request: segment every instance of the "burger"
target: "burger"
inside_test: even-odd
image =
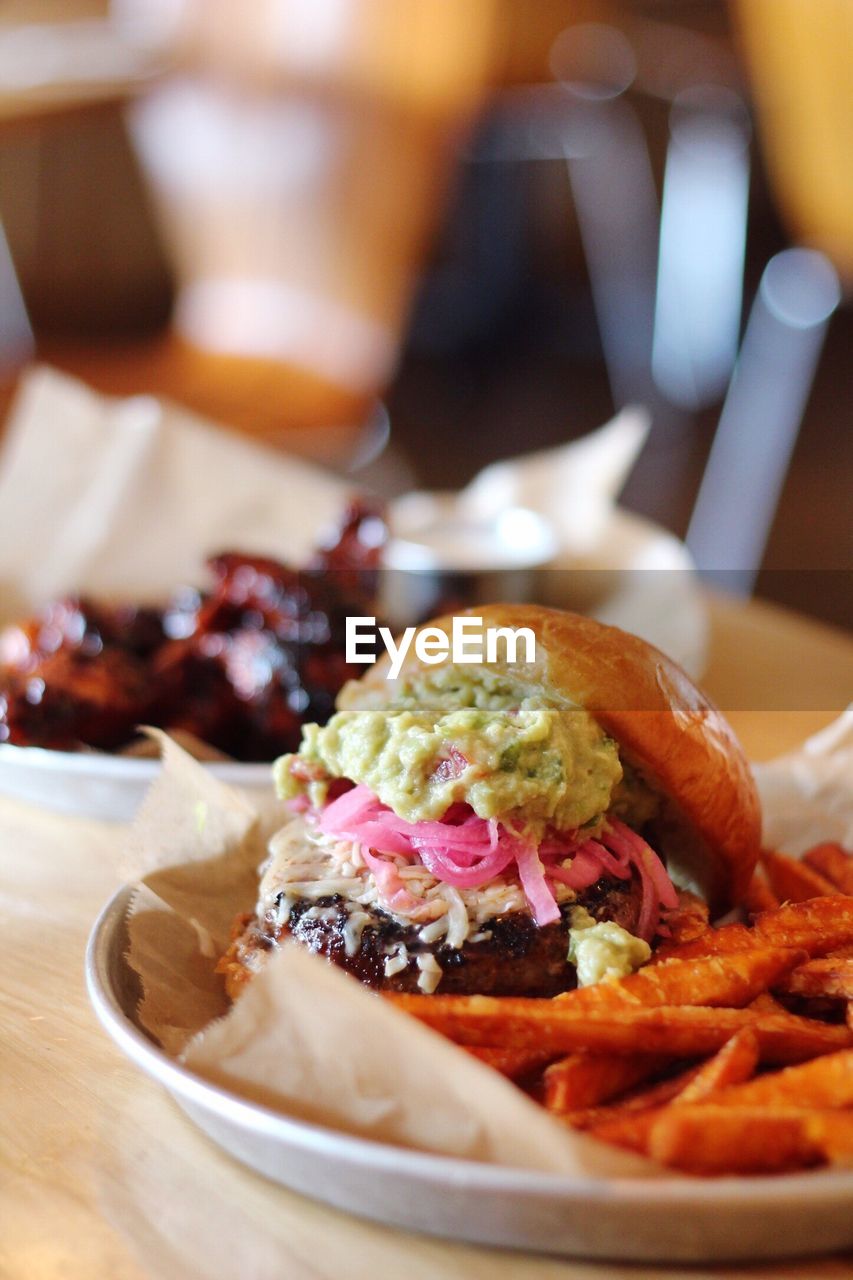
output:
[[[276,761],[273,776],[292,814],[270,843],[254,915],[241,917],[220,968],[232,997],[283,941],[294,940],[380,990],[546,997],[639,968],[668,931],[667,920],[685,889],[702,897],[715,917],[739,901],[759,853],[760,821],[755,787],[741,748],[724,718],[676,663],[637,637],[585,617],[533,606],[494,605],[475,610],[486,628],[530,629],[537,639],[532,660],[511,661],[509,653],[484,662],[423,661],[411,646],[396,679],[383,660],[343,689],[329,723],[305,725],[299,750]],[[451,617],[428,624],[450,637]]]

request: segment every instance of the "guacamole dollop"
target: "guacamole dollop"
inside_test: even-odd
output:
[[[546,827],[567,831],[595,825],[607,810],[623,772],[616,745],[584,709],[550,700],[547,696],[522,689],[485,671],[470,674],[455,668],[445,668],[403,686],[398,698],[383,707],[338,711],[325,726],[305,725],[299,754],[283,757],[274,765],[278,791],[285,799],[307,791],[314,804],[322,804],[330,780],[343,777],[367,786],[400,817],[411,822],[440,819],[453,803],[466,802],[481,819],[499,819],[509,829],[540,837]]]
[[[570,923],[568,961],[576,966],[578,987],[588,986],[603,980],[624,977],[635,971],[649,960],[651,953],[650,945],[612,921],[597,922],[584,907],[575,907],[571,912]]]

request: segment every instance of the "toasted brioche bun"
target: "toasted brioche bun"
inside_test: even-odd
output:
[[[722,913],[741,899],[756,863],[760,847],[760,809],[753,778],[742,749],[726,720],[677,664],[648,643],[624,631],[572,613],[530,605],[490,605],[464,611],[468,616],[482,617],[485,627],[531,628],[536,637],[536,662],[488,663],[490,669],[508,674],[522,685],[585,708],[619,745],[622,758],[637,768],[664,800],[663,814],[655,839],[677,877],[702,893],[715,913]],[[418,672],[435,671],[445,662],[424,666],[416,657],[412,643],[398,681],[387,680],[388,658],[381,659],[361,680],[346,685],[337,702],[342,709],[381,705],[393,698],[400,681]],[[450,635],[453,618],[447,616],[426,624]]]

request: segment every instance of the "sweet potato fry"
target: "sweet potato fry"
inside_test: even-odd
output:
[[[771,910],[780,906],[780,901],[769,885],[766,878],[760,871],[756,871],[753,876],[744,894],[742,905],[745,911],[750,915],[763,911]]]
[[[711,1100],[718,1106],[752,1107],[801,1106],[805,1108],[823,1110],[853,1106],[853,1049],[848,1049],[757,1077],[744,1083],[731,1085],[715,1094]]]
[[[709,928],[709,905],[697,895],[685,890],[678,890],[679,906],[666,915],[667,937],[672,944],[687,942],[703,935]]]
[[[646,1150],[651,1157],[661,1163],[690,1173],[708,1175],[780,1172],[819,1164],[825,1157],[822,1141],[825,1133],[825,1118],[819,1114],[815,1124],[812,1113],[799,1110],[771,1111],[759,1107],[727,1110],[709,1103],[700,1106],[672,1107],[646,1118]]]
[[[818,1123],[814,1117],[810,1117],[810,1133],[821,1146],[823,1153],[830,1162],[848,1165],[853,1164],[853,1111],[843,1111],[821,1116]]]
[[[726,957],[712,956],[694,960],[673,958],[661,964],[644,968],[627,977],[577,989],[556,997],[555,1004],[574,1009],[604,1009],[632,1005],[651,1007],[662,1005],[691,1005],[741,1007],[778,981],[798,963],[797,956],[804,958],[802,953],[782,948],[758,947],[752,950],[735,953]]]
[[[511,1080],[518,1081],[538,1071],[553,1060],[555,1054],[537,1049],[519,1049],[507,1047],[466,1046],[469,1053]]]
[[[764,850],[761,855],[761,861],[771,887],[776,896],[783,902],[800,902],[815,898],[831,896],[839,892],[836,886],[824,876],[799,860],[771,850]]]
[[[595,1107],[647,1080],[666,1066],[667,1058],[660,1056],[639,1054],[632,1058],[610,1056],[603,1054],[575,1052],[546,1067],[544,1074],[544,1102],[547,1109],[555,1113],[571,1112]]]
[[[735,1035],[711,1058],[702,1064],[694,1076],[674,1098],[673,1105],[695,1104],[704,1100],[723,1088],[747,1081],[753,1076],[760,1058],[760,1047],[755,1031],[747,1027]]]
[[[843,1026],[827,1024],[816,1020],[787,1013],[755,1013],[752,1009],[745,1011],[755,1018],[753,1028],[758,1039],[761,1062],[780,1064],[799,1063],[818,1056],[847,1048],[853,1041],[850,1029]]]
[[[676,910],[684,914],[688,914],[703,920],[707,923],[709,919],[709,907],[707,902],[704,898],[690,890],[681,888],[676,891],[678,902]]]
[[[797,903],[789,903],[773,911],[760,913],[753,922],[754,937],[766,945],[798,947],[808,952],[810,956],[821,956],[839,947],[853,943],[853,897],[834,896],[815,898]]]
[[[766,1014],[747,1009],[666,1006],[651,1008],[633,1005],[608,1009],[579,1009],[557,1000],[485,997],[398,995],[389,997],[398,1007],[460,1044],[532,1046],[557,1053],[582,1049],[599,1053],[634,1055],[641,1044],[643,1053],[699,1058],[716,1052],[729,1038],[746,1027],[752,1027],[758,1037],[763,1062],[795,1062],[848,1047],[853,1041],[848,1027],[826,1024],[788,1014]]]
[[[749,1004],[748,1008],[757,1013],[770,1013],[786,1015],[789,1012],[784,1005],[769,992],[764,992]]]
[[[830,881],[845,895],[853,895],[853,853],[844,849],[839,843],[824,843],[814,846],[803,855],[803,862]]]
[[[616,1135],[616,1123],[628,1122],[641,1113],[656,1111],[676,1099],[701,1071],[701,1066],[694,1066],[657,1082],[641,1090],[634,1090],[622,1098],[608,1104],[579,1109],[562,1115],[561,1119],[574,1128],[590,1130],[606,1129],[609,1134]],[[639,1149],[632,1136],[626,1144]],[[637,1132],[628,1124],[626,1133],[632,1135]]]
[[[752,930],[742,924],[730,924],[717,929],[710,929],[692,940],[679,943],[666,942],[657,948],[645,969],[651,968],[673,959],[697,959],[714,955],[727,955],[742,951],[753,950],[760,943]]]
[[[790,972],[778,983],[776,989],[786,995],[794,995],[811,998],[825,997],[838,999],[853,1000],[853,958],[834,958],[827,957],[811,960]]]
[[[599,1139],[643,1153],[647,1152],[649,1133],[663,1105],[681,1106],[700,1103],[723,1087],[746,1080],[753,1074],[759,1059],[758,1039],[752,1029],[745,1029],[734,1036],[711,1058],[704,1063],[607,1107],[593,1108],[566,1116],[567,1121],[574,1127],[588,1130]]]
[[[665,1107],[648,1107],[631,1111],[625,1110],[604,1118],[588,1126],[586,1130],[590,1135],[608,1143],[643,1154],[648,1154],[649,1143],[651,1131],[658,1117],[668,1109]]]
[[[776,1130],[769,1130],[770,1151],[765,1155],[749,1150],[753,1117],[805,1112],[826,1115],[827,1109],[847,1107],[853,1094],[853,1049],[739,1084],[732,1083],[734,1074],[753,1070],[758,1056],[758,1040],[752,1031],[734,1038],[707,1063],[620,1103],[565,1118],[575,1127],[584,1128],[602,1140],[651,1155],[662,1162],[697,1173],[746,1172],[785,1167],[786,1158]],[[815,1149],[810,1156],[797,1156],[794,1165],[817,1162],[824,1153],[821,1135],[799,1134],[803,1152],[808,1137]],[[718,1126],[708,1141],[708,1150],[691,1155],[686,1135],[691,1133],[696,1141],[705,1141],[704,1129],[712,1118]],[[743,1139],[748,1151],[740,1157],[730,1154],[730,1137],[739,1127],[743,1125]],[[682,1127],[662,1123],[675,1110],[683,1110],[698,1117]],[[845,1153],[845,1139],[841,1138],[834,1144],[838,1159]],[[736,1123],[728,1120],[729,1113],[737,1117]],[[718,1087],[728,1078],[727,1088]]]

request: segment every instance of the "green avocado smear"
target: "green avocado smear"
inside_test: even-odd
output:
[[[404,683],[395,699],[381,707],[337,711],[325,726],[305,725],[299,753],[279,758],[273,769],[278,792],[285,800],[306,793],[314,805],[323,804],[330,781],[343,777],[365,785],[400,817],[411,822],[440,819],[454,803],[465,802],[483,819],[499,819],[508,829],[539,839],[546,828],[563,831],[597,827],[607,810],[653,806],[650,792],[635,774],[623,783],[624,772],[617,747],[586,710],[514,684],[512,680],[483,668],[464,669],[448,666]]]
[[[652,950],[647,942],[633,935],[612,920],[599,922],[582,907],[574,907],[570,919],[568,960],[576,967],[578,987],[592,985],[600,981],[617,979],[630,975],[649,960]]]

